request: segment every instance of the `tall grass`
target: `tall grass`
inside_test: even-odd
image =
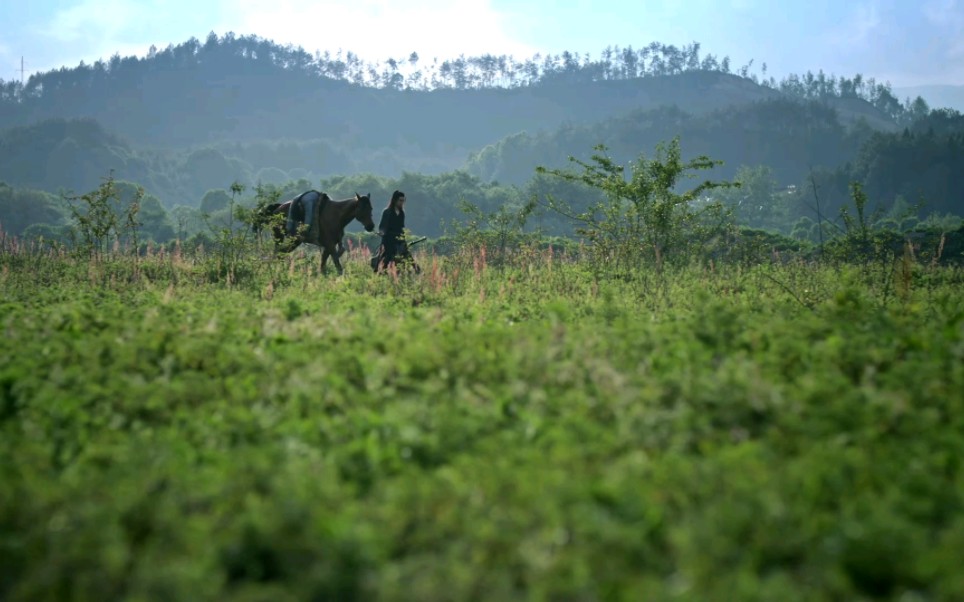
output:
[[[486,247],[416,255],[423,272],[370,273],[366,248],[352,248],[343,277],[322,277],[310,249],[275,258],[253,249],[226,264],[219,249],[147,246],[134,264],[122,248],[94,260],[52,246],[0,236],[0,593],[1,599],[380,600],[646,599],[715,600],[961,599],[964,593],[959,567],[964,541],[964,396],[964,271],[903,257],[869,265],[824,264],[763,254],[763,261],[696,260],[607,278],[591,255],[534,245],[500,251],[497,269]]]

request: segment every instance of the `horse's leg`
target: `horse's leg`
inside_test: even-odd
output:
[[[337,245],[335,248],[329,249],[325,246],[325,253],[330,255],[336,268],[337,272],[339,276],[343,274],[343,267],[340,262],[340,253],[337,252]]]
[[[322,248],[320,267],[320,273],[325,276],[326,266],[327,260],[330,254],[327,248]]]

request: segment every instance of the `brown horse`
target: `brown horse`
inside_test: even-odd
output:
[[[268,221],[272,221],[272,231],[276,251],[290,252],[303,243],[316,245],[322,249],[320,269],[324,274],[328,258],[332,258],[339,275],[343,274],[343,268],[340,262],[340,257],[344,252],[342,241],[346,226],[353,220],[359,221],[369,233],[376,228],[372,218],[372,206],[369,193],[361,197],[357,192],[353,198],[333,202],[326,193],[321,193],[316,206],[310,216],[305,215],[304,205],[299,202],[308,192],[287,202],[268,205],[258,212],[255,224],[256,231]],[[291,228],[301,220],[307,220],[303,227]],[[285,216],[287,224],[283,218],[273,216]]]

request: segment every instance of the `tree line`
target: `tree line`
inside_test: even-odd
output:
[[[26,83],[0,79],[0,107],[28,103],[43,103],[43,99],[93,90],[112,81],[137,80],[183,69],[215,71],[237,68],[252,75],[286,73],[294,86],[297,79],[337,82],[385,90],[408,90],[412,91],[506,89],[552,84],[627,80],[675,75],[696,71],[734,74],[799,99],[857,98],[865,100],[896,121],[907,121],[915,111],[920,115],[922,99],[900,101],[893,93],[890,84],[857,74],[852,77],[810,72],[800,75],[792,74],[780,80],[768,75],[765,61],[754,71],[754,60],[735,68],[729,57],[703,53],[699,42],[678,46],[654,41],[639,48],[608,46],[597,56],[580,52],[538,53],[522,60],[506,54],[489,54],[425,61],[416,53],[380,61],[365,61],[350,50],[308,52],[300,47],[279,44],[254,35],[237,35],[232,32],[219,36],[211,32],[203,43],[195,38],[159,50],[153,46],[145,57],[113,55],[107,60],[33,74]]]
[[[836,165],[824,165],[787,180],[779,167],[749,161],[727,168],[714,162],[710,175],[718,181],[738,181],[742,186],[711,191],[704,200],[723,202],[743,225],[816,242],[821,229],[843,228],[843,214],[853,201],[853,185],[858,184],[867,199],[867,212],[903,231],[920,223],[956,224],[964,213],[964,115],[952,110],[935,110],[898,133],[871,132],[859,141],[830,119],[825,125],[835,134],[806,152],[821,153],[838,144],[858,144],[851,158]],[[231,220],[233,206],[252,206],[258,196],[273,194],[285,199],[311,188],[327,191],[333,198],[347,198],[356,193],[371,193],[376,205],[387,201],[394,189],[403,189],[411,200],[408,225],[416,234],[437,237],[455,232],[466,217],[466,206],[479,215],[511,214],[535,200],[545,210],[550,199],[565,200],[576,214],[602,201],[599,191],[573,180],[560,180],[546,176],[567,162],[536,164],[525,179],[501,183],[463,169],[436,175],[407,172],[396,178],[366,173],[327,176],[316,180],[290,178],[276,183],[231,187],[229,182],[212,183],[205,193],[167,206],[150,192],[137,198],[144,237],[159,242],[205,236]],[[71,193],[52,194],[29,187],[1,184],[0,189],[0,226],[6,234],[57,237],[70,222]],[[529,215],[528,226],[549,235],[573,236],[572,225],[551,210],[535,211]],[[514,144],[511,140],[489,154],[505,154],[507,163],[527,157],[538,162],[548,156],[533,145],[520,147],[517,156],[507,150]],[[632,162],[630,146],[621,147],[606,148],[606,160],[615,166]],[[682,138],[681,159],[707,154],[699,139]],[[116,187],[121,200],[133,198],[140,184],[129,180],[118,180]],[[567,149],[592,140],[591,134],[577,135],[568,129]],[[671,124],[673,113],[668,110],[648,117]],[[560,137],[542,139],[538,144],[552,148],[562,143]],[[774,134],[774,145],[786,142]],[[782,126],[791,133],[792,121]]]

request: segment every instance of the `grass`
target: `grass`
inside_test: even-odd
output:
[[[317,258],[223,266],[210,255],[167,255],[93,263],[25,246],[0,254],[0,573],[0,598],[7,600],[842,600],[952,600],[964,598],[960,564],[964,547],[964,307],[961,269],[921,266],[697,265],[656,272],[644,268],[631,280],[595,279],[583,260],[535,250],[497,267],[476,256],[422,257],[423,275],[370,275],[364,256],[348,261],[344,278],[317,276]]]

